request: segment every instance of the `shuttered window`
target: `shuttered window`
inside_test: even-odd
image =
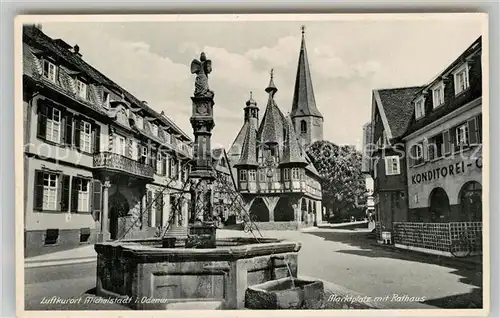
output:
[[[61,211],[65,212],[68,210],[69,198],[70,176],[55,172],[39,170],[35,170],[34,199],[34,210],[45,211]]]
[[[90,123],[83,120],[80,120],[80,135],[80,149],[83,151],[91,153],[91,148],[92,142],[91,144],[92,134],[92,130],[91,125]]]
[[[52,142],[59,143],[61,140],[61,131],[62,121],[61,112],[59,109],[53,108],[48,113],[46,120],[47,120],[46,127],[46,139]]]

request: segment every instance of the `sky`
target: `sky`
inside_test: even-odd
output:
[[[425,19],[313,21],[277,21],[189,22],[185,21],[137,22],[43,22],[43,32],[54,38],[61,38],[71,45],[79,44],[83,59],[158,112],[162,111],[191,137],[193,132],[189,120],[195,75],[190,73],[190,62],[203,51],[212,62],[213,70],[209,77],[210,88],[215,92],[215,125],[212,138],[212,147],[230,147],[243,123],[243,109],[251,91],[260,108],[259,119],[264,115],[267,100],[265,90],[269,80],[270,69],[274,68],[274,81],[278,89],[275,100],[285,116],[291,109],[301,38],[300,25],[305,25],[306,44],[317,106],[324,116],[324,139],[339,144],[349,144],[361,149],[363,124],[370,120],[372,89],[422,85],[427,83],[465,50],[482,33],[482,21],[476,17],[453,18],[431,17]]]

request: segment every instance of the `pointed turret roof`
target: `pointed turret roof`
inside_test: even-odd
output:
[[[230,148],[228,153],[230,157],[237,156],[241,155],[241,148],[243,144],[245,139],[245,135],[248,129],[248,121],[245,121],[243,125]]]
[[[266,109],[259,128],[258,133],[258,137],[261,143],[274,144],[278,144],[282,142],[283,138],[283,127],[284,129],[283,120],[284,117],[274,100],[274,95],[277,91],[276,87],[273,80],[273,71],[271,71],[271,77],[270,82],[266,90],[269,95],[267,104]]]
[[[291,164],[303,165],[304,166],[308,165],[304,152],[300,146],[299,141],[296,134],[290,117],[286,117],[286,135],[284,143],[282,161],[281,159],[280,165]]]
[[[250,120],[244,127],[246,127],[245,138],[242,146],[242,150],[241,155],[239,161],[235,166],[258,166],[256,155],[257,140],[255,122]]]
[[[316,106],[308,60],[305,42],[305,30],[303,25],[302,27],[302,38],[295,84],[294,96],[292,106],[291,117],[304,116],[314,116],[323,118],[322,114],[319,111]]]

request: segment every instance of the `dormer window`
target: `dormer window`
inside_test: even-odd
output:
[[[469,76],[468,72],[469,68],[467,63],[465,63],[457,69],[454,73],[455,95],[457,95],[469,88]]]
[[[415,101],[415,118],[418,119],[424,116],[425,116],[425,107],[424,103],[425,99],[423,96]]]
[[[158,126],[155,124],[150,125],[152,126],[152,132],[154,136],[158,136]]]
[[[103,92],[103,106],[105,109],[109,109],[110,105],[110,94],[107,92]]]
[[[139,116],[136,116],[137,127],[141,129],[144,129],[144,121],[142,117],[138,115]]]
[[[433,106],[433,108],[436,108],[440,106],[444,103],[444,84],[443,82],[439,82],[432,90]]]
[[[82,99],[87,99],[87,84],[80,80],[81,79],[76,79],[76,88],[78,97]]]
[[[56,81],[56,65],[51,62],[47,60],[43,60],[43,76],[49,80],[55,83]]]

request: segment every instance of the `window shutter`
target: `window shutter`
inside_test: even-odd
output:
[[[476,118],[471,118],[473,119],[468,120],[468,128],[469,140],[468,140],[470,145],[477,145],[478,143],[478,134],[476,122]]]
[[[102,192],[101,181],[97,179],[94,179],[92,183],[92,209],[93,217],[95,221],[99,221],[100,219],[101,210],[102,202]]]
[[[155,154],[152,150],[149,157],[149,165],[153,167],[156,171],[156,152]]]
[[[99,124],[95,123],[94,126],[94,133],[93,148],[93,152],[95,153],[99,153],[100,151],[100,128],[101,128]]]
[[[67,212],[69,207],[69,200],[70,192],[69,194],[70,188],[70,176],[68,175],[62,175],[62,189],[61,200],[60,204],[62,213],[63,212]]]
[[[78,195],[77,180],[80,179],[76,177],[72,177],[71,188],[71,212],[77,212],[78,208]]]
[[[384,159],[385,165],[385,175],[390,175],[392,174],[390,168],[391,170],[391,161],[389,157],[385,157]],[[293,174],[292,177],[293,179]]]
[[[445,155],[451,153],[452,143],[450,139],[450,132],[451,131],[447,130],[443,132],[443,137],[444,153]]]
[[[125,138],[125,157],[132,157],[130,156],[131,152],[131,142],[133,142],[129,139]]]
[[[39,102],[38,107],[38,117],[37,136],[44,139],[46,138],[46,133],[47,119],[49,108],[45,103],[41,102]]]
[[[456,127],[449,130],[450,137],[449,135],[450,145],[450,150],[451,152],[455,151],[455,146],[458,144],[456,138]]]
[[[148,220],[149,226],[153,226],[152,222],[152,193],[153,192],[149,191],[147,193],[147,200],[146,204],[148,216]]]
[[[63,136],[63,144],[70,145],[71,147],[72,143],[73,123],[73,116],[71,112],[66,112],[65,117],[65,130]]]
[[[429,145],[428,140],[427,138],[424,138],[422,144],[422,150],[423,160],[425,161],[429,161],[429,156],[428,149]]]
[[[80,133],[81,129],[80,124],[81,126],[81,121],[79,118],[75,118],[74,123],[75,121],[75,126],[74,141],[75,147],[78,149],[80,149]]]
[[[43,172],[36,169],[35,174],[34,197],[34,209],[37,210],[42,210],[43,208]]]

